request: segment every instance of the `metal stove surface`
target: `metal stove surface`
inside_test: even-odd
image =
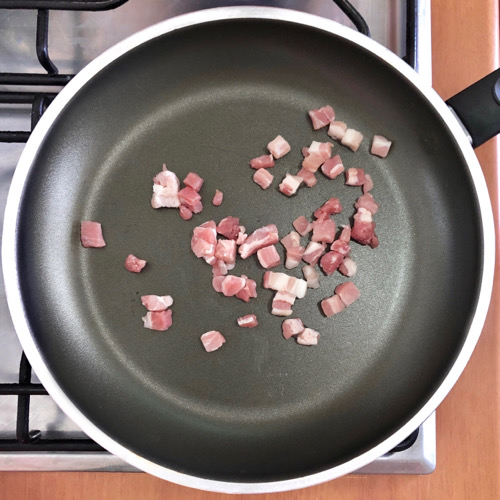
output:
[[[195,10],[230,5],[263,5],[294,9],[319,15],[353,27],[350,21],[331,0],[231,1],[205,0],[147,0],[131,0],[116,9],[103,12],[50,11],[49,48],[50,56],[61,73],[76,73],[99,54],[127,36],[164,19]],[[2,72],[43,72],[35,54],[36,10],[0,10],[0,67]],[[61,470],[133,471],[137,470],[107,452],[0,452],[0,470]],[[420,427],[416,442],[407,450],[389,453],[359,471],[359,473],[426,474],[435,470],[436,457],[435,414]],[[406,0],[352,0],[352,4],[360,11],[370,28],[372,37],[402,57],[406,52]],[[86,438],[85,434],[61,411],[49,396],[31,396],[30,428],[40,430],[45,437],[72,438]],[[7,306],[2,273],[0,276],[0,383],[17,383],[19,375],[19,363],[22,351],[12,324]],[[431,84],[430,21],[430,0],[420,0],[416,2],[419,17],[417,42],[418,56],[417,70]],[[0,225],[2,225],[6,199],[11,179],[24,144],[0,143]],[[30,130],[30,110],[27,105],[0,105],[0,130]],[[17,396],[0,396],[0,438],[16,438]],[[7,85],[0,90],[12,90]],[[33,374],[32,381],[37,382],[37,376]]]

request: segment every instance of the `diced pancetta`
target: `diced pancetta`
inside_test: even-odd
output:
[[[321,257],[320,262],[320,266],[324,272],[328,275],[333,274],[338,268],[344,259],[344,255],[334,251],[331,251],[326,253]]]
[[[257,184],[263,189],[267,189],[271,184],[274,178],[274,176],[268,172],[268,171],[263,168],[261,168],[254,173],[253,177],[253,181]]]
[[[318,261],[325,251],[326,245],[322,243],[311,241],[308,245],[302,257],[302,260],[311,265],[314,266]]]
[[[332,214],[337,214],[342,212],[343,208],[338,198],[331,198],[315,211],[313,215],[319,220],[323,220]]]
[[[330,159],[326,160],[324,164],[321,166],[321,170],[325,176],[332,180],[342,173],[345,169],[342,163],[342,161],[339,155],[335,155]]]
[[[365,174],[365,181],[362,187],[362,189],[364,194],[368,193],[372,188],[373,190],[373,181],[370,175],[369,174]]]
[[[142,295],[141,298],[142,305],[149,311],[157,312],[165,310],[173,304],[173,298],[169,295],[164,296],[152,295]]]
[[[291,196],[295,194],[300,185],[303,181],[302,177],[292,175],[287,173],[285,177],[279,185],[279,190],[287,196]]]
[[[191,247],[196,256],[200,258],[202,257],[206,259],[214,256],[217,240],[216,226],[214,221],[208,221],[193,229],[193,235],[191,241]]]
[[[360,297],[360,292],[353,282],[348,281],[339,285],[335,289],[335,293],[339,295],[343,303],[347,306],[351,305],[355,301]]]
[[[357,151],[363,139],[363,135],[359,131],[352,129],[348,128],[345,133],[341,140],[341,144],[348,147],[353,151]]]
[[[305,216],[299,216],[299,217],[295,219],[292,223],[293,227],[296,229],[297,233],[301,236],[306,236],[312,229],[312,223],[307,220]]]
[[[387,139],[383,136],[379,135],[374,135],[372,142],[370,153],[374,155],[384,158],[386,157],[390,149],[392,142]]]
[[[298,344],[303,345],[310,346],[318,344],[318,340],[320,336],[319,332],[316,331],[310,328],[305,328],[296,338]]]
[[[312,141],[311,145],[307,148],[302,149],[304,156],[310,155],[310,154],[317,153],[321,155],[325,161],[331,157],[333,144],[329,142],[324,142]],[[305,153],[304,149],[308,150],[307,151],[307,155]]]
[[[261,248],[266,246],[276,244],[279,240],[278,231],[275,224],[270,224],[256,230],[246,238],[246,240],[239,247],[238,252],[244,260]]]
[[[136,273],[139,273],[144,268],[148,261],[140,259],[132,254],[129,254],[125,261],[125,267],[128,271]]]
[[[236,261],[236,256],[237,246],[235,240],[225,239],[218,239],[214,256],[219,259],[227,263],[232,263]]]
[[[345,256],[349,254],[351,249],[350,250],[350,246],[348,242],[344,241],[339,238],[339,239],[334,241],[331,246],[331,250],[341,254],[341,255]]]
[[[279,159],[289,152],[291,148],[288,142],[279,134],[275,139],[268,144],[267,147],[270,152],[275,159]]]
[[[270,245],[265,247],[261,248],[257,251],[257,257],[262,267],[266,269],[272,268],[277,266],[281,263],[281,259],[279,254],[276,249],[275,245]]]
[[[215,262],[212,265],[212,274],[214,277],[217,276],[223,276],[227,275],[228,271],[227,264],[224,260],[220,259],[217,258]]]
[[[305,327],[301,319],[299,318],[291,318],[285,319],[282,323],[282,333],[284,338],[288,340],[293,336],[301,333],[304,331]]]
[[[212,200],[212,204],[215,206],[219,206],[222,204],[223,200],[223,192],[217,189],[216,190],[214,196]]]
[[[311,172],[316,172],[319,168],[325,161],[324,156],[320,153],[314,152],[307,155],[302,162],[302,168]]]
[[[199,192],[203,184],[204,180],[197,174],[193,172],[189,172],[185,179],[184,178],[183,182],[185,185],[190,187],[196,191]]]
[[[303,274],[305,279],[307,283],[307,287],[315,289],[319,287],[319,274],[315,267],[311,265],[304,265],[302,269]]]
[[[182,219],[185,220],[190,220],[193,216],[193,212],[186,206],[181,204],[179,208],[179,212]]]
[[[237,293],[236,297],[246,302],[249,302],[251,298],[257,298],[257,289],[256,282],[244,275],[241,276],[245,279],[245,284],[244,288]]]
[[[237,322],[238,326],[246,328],[252,328],[257,326],[258,322],[257,318],[255,314],[250,314],[237,318]]]
[[[215,291],[219,293],[222,293],[222,281],[224,280],[225,276],[226,275],[217,275],[212,277],[212,285]]]
[[[216,227],[216,232],[224,236],[228,239],[236,240],[240,231],[239,218],[230,216],[222,219]]]
[[[346,172],[346,179],[345,184],[351,186],[362,186],[365,181],[365,176],[364,169],[356,168],[349,168]]]
[[[354,216],[354,223],[351,232],[351,238],[361,244],[365,245],[370,244],[372,240],[375,236],[375,224],[372,219],[372,214],[367,209],[360,207]],[[378,244],[378,238],[377,241]]]
[[[200,339],[201,339],[203,346],[207,352],[212,352],[220,348],[226,341],[222,334],[220,332],[213,330],[214,331],[209,331],[201,335]]]
[[[300,234],[294,231],[292,231],[280,240],[281,243],[284,247],[287,250],[294,247],[299,247],[300,245]]]
[[[339,267],[339,272],[348,277],[350,277],[354,276],[357,270],[357,265],[355,261],[350,257],[346,256],[342,262]]]
[[[326,126],[330,124],[331,121],[335,119],[335,114],[334,110],[329,104],[320,108],[309,111],[308,113],[311,119],[314,130],[317,130]]]
[[[339,237],[339,240],[349,243],[349,242],[351,239],[351,227],[348,225],[342,225],[343,228]]]
[[[302,167],[297,174],[297,176],[303,179],[304,183],[307,187],[312,187],[318,183],[317,179],[314,172],[312,172]]]
[[[303,254],[306,248],[302,246],[296,246],[290,248],[286,250],[286,254],[285,267],[287,269],[292,269],[296,267],[300,264]]]
[[[270,155],[263,155],[253,159],[249,162],[250,166],[255,169],[263,169],[270,168],[275,166],[275,162],[272,154],[268,154]]]
[[[263,284],[264,288],[271,289],[278,291],[288,292],[294,295],[298,298],[303,298],[307,291],[307,284],[305,280],[299,279],[288,275],[284,273],[279,273],[271,271],[265,271],[263,279]]]
[[[373,197],[370,193],[366,193],[359,197],[356,201],[354,205],[356,209],[363,208],[364,208],[374,214],[378,211],[379,206],[376,202]]]
[[[194,214],[201,212],[203,206],[201,201],[201,197],[199,193],[189,186],[185,187],[178,192],[178,196],[181,204],[187,206]]]
[[[156,175],[153,179],[153,193],[151,203],[152,207],[156,209],[163,207],[177,208],[180,204],[179,195],[178,197],[180,183],[175,173],[168,170],[165,164],[163,166],[163,170]]]
[[[106,246],[102,233],[102,227],[100,223],[91,221],[81,221],[81,242],[83,247],[90,248],[100,248]]]
[[[341,121],[332,121],[330,124],[327,134],[331,137],[336,140],[342,140],[346,132],[347,128],[347,124]]]
[[[273,299],[272,304],[271,314],[278,316],[288,316],[292,314],[292,307],[295,301],[296,296],[288,292],[277,291]]]
[[[332,243],[334,241],[336,229],[336,225],[334,220],[330,218],[327,218],[323,220],[315,220],[313,223],[313,233],[311,239],[314,242]]]
[[[334,294],[334,295],[321,301],[320,305],[324,314],[328,317],[343,311],[346,307],[346,306],[338,294]]]
[[[172,309],[160,311],[148,311],[146,315],[142,319],[144,324],[144,328],[146,328],[158,331],[166,331],[172,324]]]
[[[236,295],[239,291],[243,289],[246,284],[246,280],[245,278],[232,275],[226,275],[220,284],[223,295],[228,296],[232,296]]]
[[[245,227],[240,225],[239,228],[240,228],[239,231],[236,241],[237,245],[240,245],[246,240],[247,236]]]

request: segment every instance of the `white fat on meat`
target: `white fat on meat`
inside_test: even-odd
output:
[[[329,104],[320,108],[311,110],[308,113],[311,119],[314,130],[318,130],[328,125],[335,117],[335,111]]]
[[[338,285],[335,289],[335,293],[340,296],[343,303],[347,306],[351,305],[355,301],[360,298],[360,292],[353,282],[349,281]]]
[[[168,309],[173,303],[173,298],[169,295],[164,296],[152,295],[141,295],[141,301],[144,307],[149,311],[162,311]]]
[[[359,148],[363,139],[363,135],[358,131],[354,129],[348,128],[345,133],[341,140],[341,144],[348,147],[353,151],[356,152]]]
[[[261,248],[267,246],[276,244],[279,240],[278,231],[275,224],[270,224],[256,230],[246,238],[244,242],[239,247],[238,251],[242,259],[245,259],[257,252]]]
[[[287,196],[292,196],[296,193],[300,185],[303,181],[302,177],[297,176],[287,173],[283,181],[279,184],[279,188],[280,192],[281,192]]]
[[[240,277],[232,275],[226,275],[222,281],[220,285],[221,291],[225,296],[234,296],[245,287],[246,283],[246,279],[244,277]]]
[[[347,126],[345,122],[339,121],[332,121],[327,132],[327,134],[331,137],[336,140],[342,140],[346,132],[347,128]]]
[[[281,259],[279,254],[276,249],[275,245],[271,245],[262,248],[257,251],[257,257],[259,262],[263,268],[267,269],[272,268],[277,266],[281,264]]]
[[[351,186],[362,186],[365,181],[365,176],[364,169],[358,168],[349,168],[346,172],[346,179],[345,184]]]
[[[259,168],[254,174],[253,177],[253,181],[263,189],[267,189],[272,183],[274,176],[268,172],[268,171],[263,168]]]
[[[237,318],[237,322],[238,326],[245,328],[252,328],[257,326],[258,322],[257,318],[255,314],[250,314]]]
[[[325,299],[321,301],[320,305],[325,316],[330,317],[335,314],[342,312],[346,307],[346,306],[338,294],[334,294],[334,295]]]
[[[288,340],[293,336],[301,333],[304,331],[305,327],[301,319],[299,318],[291,318],[285,319],[282,323],[282,333],[284,338]]]
[[[290,276],[285,273],[267,271],[264,273],[263,284],[264,288],[271,289],[278,291],[288,292],[294,295],[298,298],[303,298],[307,291],[307,284],[305,280]]]
[[[355,275],[357,270],[357,265],[355,261],[350,257],[346,256],[342,262],[339,267],[339,272],[348,277],[351,277]]]
[[[299,216],[299,217],[295,219],[292,223],[293,227],[296,229],[297,233],[301,236],[305,236],[311,231],[313,227],[311,222],[307,220],[305,216]]]
[[[343,171],[344,173],[345,168],[339,155],[335,155],[330,159],[326,160],[324,164],[321,166],[321,170],[324,175],[330,179],[334,179],[339,176]]]
[[[205,258],[209,263],[216,262],[214,257],[217,241],[217,236],[216,225],[214,221],[208,221],[193,229],[193,235],[191,241],[191,249],[198,258]]]
[[[144,328],[159,331],[166,331],[172,324],[172,309],[160,311],[148,311],[146,315],[142,319],[144,324]]]
[[[354,205],[356,209],[363,208],[374,214],[378,211],[379,206],[370,193],[365,193],[357,199]]]
[[[164,164],[163,166],[163,170],[156,175],[153,179],[153,194],[151,202],[152,207],[156,209],[164,207],[171,208],[177,208],[180,206],[179,193],[180,182],[175,173],[168,170]]]
[[[294,294],[287,292],[281,291],[277,291],[273,299],[272,303],[272,307],[271,314],[278,316],[290,316],[292,313],[292,307],[295,301],[296,297]]]
[[[305,265],[302,267],[302,271],[305,279],[307,283],[307,287],[310,288],[314,289],[319,288],[319,274],[317,270],[314,266],[310,265]]]
[[[203,346],[207,352],[212,352],[220,348],[226,341],[222,334],[220,332],[213,330],[214,331],[209,331],[201,335],[200,339],[201,339]]]
[[[296,246],[286,249],[286,253],[285,268],[288,269],[292,269],[296,267],[301,263],[302,257],[305,251],[305,247],[301,246]]]
[[[326,250],[326,244],[312,241],[310,241],[302,257],[302,260],[309,264],[314,266],[318,262],[320,258]]]
[[[391,147],[392,142],[387,139],[383,136],[379,135],[374,135],[372,142],[370,153],[374,155],[384,158],[386,157]]]
[[[301,345],[310,346],[318,344],[318,340],[320,336],[319,332],[310,328],[305,328],[296,338],[297,343]]]
[[[275,159],[279,159],[289,152],[291,148],[288,142],[279,134],[274,140],[268,143],[267,147],[270,152]]]

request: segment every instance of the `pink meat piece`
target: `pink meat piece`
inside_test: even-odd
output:
[[[194,213],[199,213],[203,207],[201,203],[201,197],[199,193],[189,186],[187,186],[180,190],[178,194],[179,199],[181,204],[186,206]]]
[[[173,298],[169,295],[164,296],[152,295],[145,295],[141,297],[141,301],[143,306],[149,311],[157,312],[165,310],[173,304]]]
[[[218,276],[213,276],[212,281],[212,285],[215,291],[219,293],[222,293],[222,282],[224,281],[225,275],[216,275]]]
[[[274,176],[268,172],[268,171],[262,168],[261,168],[254,173],[253,177],[253,181],[257,184],[263,189],[267,189],[271,184],[274,178]]]
[[[83,247],[90,248],[100,248],[106,246],[102,233],[102,227],[100,223],[91,221],[81,221],[81,242]]]
[[[191,247],[196,256],[200,258],[202,257],[206,259],[214,256],[217,240],[217,235],[216,226],[214,221],[208,221],[193,229],[193,235],[191,241]]]
[[[364,194],[368,193],[372,188],[373,190],[373,181],[370,175],[369,174],[365,174],[365,181],[362,188]]]
[[[148,261],[140,259],[132,254],[129,254],[125,261],[125,267],[128,271],[136,273],[139,273],[144,268]]]
[[[348,147],[355,152],[357,151],[363,139],[363,135],[359,131],[352,129],[348,128],[345,133],[341,140],[341,144]]]
[[[297,177],[299,177],[303,179],[304,184],[308,187],[312,187],[317,184],[317,179],[314,173],[304,168],[301,168],[297,174]]]
[[[350,257],[346,256],[342,262],[339,267],[339,272],[348,277],[350,277],[354,276],[357,270],[357,265],[355,261]]]
[[[379,241],[377,235],[374,233],[371,239],[369,245],[372,247],[370,248],[375,248],[379,246]]]
[[[237,293],[236,297],[246,302],[249,302],[251,298],[257,298],[257,286],[255,281],[251,279],[244,275],[241,276],[245,279],[245,284],[244,288]]]
[[[279,159],[289,152],[291,148],[288,142],[279,134],[275,139],[268,144],[267,147],[270,152],[275,159]]]
[[[307,155],[302,162],[302,168],[311,172],[316,172],[319,168],[325,161],[323,154],[314,152]]]
[[[288,340],[293,336],[301,333],[304,331],[305,327],[301,319],[299,318],[291,318],[285,319],[282,323],[282,333],[284,338]]]
[[[302,260],[311,265],[314,266],[318,261],[325,251],[326,247],[325,243],[320,243],[312,241],[308,244],[302,258]]]
[[[349,168],[346,172],[346,179],[345,184],[351,186],[362,186],[365,181],[365,174],[363,169],[357,168]]]
[[[189,172],[185,179],[184,178],[183,182],[185,185],[190,187],[196,191],[199,192],[203,184],[204,180],[197,174],[193,172]]]
[[[212,274],[214,277],[217,276],[223,276],[227,275],[228,270],[227,265],[227,263],[223,260],[218,258],[212,265]]]
[[[335,289],[335,293],[339,295],[343,303],[347,306],[351,305],[355,301],[360,297],[360,292],[353,282],[349,281],[338,285]]]
[[[236,240],[240,231],[239,218],[230,216],[229,217],[223,218],[216,227],[216,232],[224,236],[228,239]]]
[[[172,310],[168,309],[169,310],[157,311],[148,311],[146,315],[142,319],[144,324],[144,328],[146,328],[158,331],[166,331],[172,324]]]
[[[308,113],[311,119],[314,130],[317,130],[326,126],[330,124],[331,121],[335,119],[335,114],[334,110],[329,104],[320,108],[309,111]]]
[[[328,275],[330,275],[338,269],[344,258],[344,255],[334,251],[326,252],[322,257],[320,261],[320,266],[324,272]]]
[[[332,243],[331,247],[330,247],[332,251],[339,253],[344,256],[348,255],[350,252],[350,247],[349,243],[340,239],[338,239]]]
[[[280,192],[281,192],[287,196],[291,196],[295,194],[300,185],[303,181],[302,177],[292,175],[287,173],[283,181],[279,184],[279,188]]]
[[[200,339],[201,339],[203,346],[207,352],[212,352],[220,348],[226,341],[222,334],[220,332],[213,330],[214,331],[209,331],[201,335]]]
[[[298,266],[300,263],[306,247],[301,246],[297,246],[287,249],[286,253],[285,268],[288,269],[292,269]]]
[[[307,291],[307,284],[305,280],[299,279],[284,273],[280,273],[271,271],[265,271],[263,278],[263,284],[264,288],[290,293],[294,295],[298,298],[303,298]]]
[[[246,240],[247,236],[245,227],[240,225],[239,227],[239,231],[238,236],[236,240],[237,245],[241,245]]]
[[[162,207],[177,208],[180,204],[179,195],[178,197],[180,183],[175,173],[168,170],[165,164],[163,166],[163,170],[156,175],[153,179],[153,193],[151,203],[152,207],[156,209]]]
[[[295,219],[292,223],[293,227],[296,229],[297,233],[301,236],[306,236],[312,229],[312,223],[307,220],[305,216],[299,216],[299,217]]]
[[[305,328],[304,331],[299,334],[296,338],[298,344],[303,345],[309,346],[318,344],[318,340],[320,336],[319,332],[316,331],[310,328]]]
[[[221,289],[222,293],[226,296],[232,296],[236,295],[239,291],[243,289],[246,283],[246,279],[245,278],[232,275],[226,275],[221,283]]]
[[[212,204],[215,206],[219,206],[222,204],[223,200],[223,192],[219,191],[221,190],[216,189],[214,196],[212,200]]]
[[[341,227],[343,227],[342,231],[339,237],[339,240],[349,243],[349,242],[351,239],[351,227],[348,225],[344,225]]]
[[[317,220],[313,222],[313,233],[311,239],[314,242],[318,242],[331,243],[334,241],[336,229],[336,225],[334,219],[329,218],[322,220]]]
[[[312,141],[311,145],[307,148],[307,155],[314,154],[312,153],[317,153],[321,155],[324,161],[325,161],[331,157],[333,144],[329,142],[324,142]],[[303,152],[304,154],[304,149]]]
[[[262,267],[266,269],[272,268],[277,266],[281,264],[281,259],[279,254],[276,249],[275,245],[269,245],[269,246],[261,248],[257,251],[257,257]]]
[[[299,247],[300,245],[300,234],[294,231],[292,231],[280,240],[281,243],[284,247],[287,250],[294,247]]]
[[[278,231],[275,224],[270,224],[256,230],[246,238],[243,244],[241,244],[238,250],[241,257],[245,259],[255,253],[261,248],[275,244],[279,241]]]
[[[324,314],[328,317],[343,311],[347,307],[341,299],[339,295],[335,294],[334,295],[321,301],[320,305]]]
[[[355,205],[354,205],[356,209],[363,208],[364,208],[374,214],[378,211],[379,206],[376,202],[373,197],[370,193],[366,193],[361,196],[356,200]]]
[[[272,307],[271,314],[278,316],[288,316],[292,314],[292,307],[295,301],[295,295],[287,292],[277,291],[273,299],[272,303]]]
[[[351,231],[351,238],[361,244],[365,245],[370,243],[372,239],[375,235],[375,224],[372,219],[372,215],[369,211],[364,208],[359,208],[354,216],[354,224]]]
[[[335,155],[330,159],[326,160],[324,164],[321,166],[321,170],[325,176],[329,178],[329,179],[333,179],[340,175],[345,169],[342,163],[342,161],[339,155]]]
[[[188,207],[184,205],[180,205],[179,210],[180,215],[183,220],[189,220],[193,217],[193,213]]]
[[[347,128],[347,124],[341,121],[332,121],[330,124],[329,129],[327,133],[329,136],[336,140],[342,140],[346,132]]]
[[[257,318],[255,314],[251,314],[240,317],[237,318],[237,322],[238,326],[246,328],[252,328],[257,326],[258,322]]]
[[[338,198],[332,197],[320,207],[315,211],[313,215],[318,219],[324,218],[321,215],[326,215],[337,214],[342,212],[343,208]]]
[[[302,269],[303,274],[305,279],[307,283],[307,287],[315,289],[319,287],[319,274],[315,267],[311,265],[305,265]]]
[[[391,147],[392,142],[387,139],[383,136],[379,135],[374,135],[372,142],[371,151],[370,149],[371,154],[384,158],[386,157]]]
[[[232,263],[236,261],[236,254],[237,246],[235,240],[223,239],[218,239],[214,256],[219,259],[227,263]]]
[[[270,155],[263,155],[253,159],[249,162],[250,166],[255,169],[263,169],[270,168],[275,166],[275,162],[272,154],[268,154]]]

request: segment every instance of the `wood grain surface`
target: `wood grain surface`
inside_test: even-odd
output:
[[[70,473],[0,472],[0,500],[23,499],[77,499],[114,500],[143,499],[218,500],[226,498],[244,498],[249,500],[398,499],[492,500],[500,498],[500,331],[499,311],[500,287],[499,263],[497,259],[494,295],[485,327],[476,349],[463,375],[437,411],[437,471],[427,476],[349,476],[307,489],[279,494],[253,495],[226,495],[202,492],[178,486],[142,473]],[[499,0],[432,0],[433,71],[434,86],[444,100],[498,66],[499,18]],[[491,140],[476,151],[486,177],[494,209],[497,232],[499,227],[498,210],[498,140]]]

